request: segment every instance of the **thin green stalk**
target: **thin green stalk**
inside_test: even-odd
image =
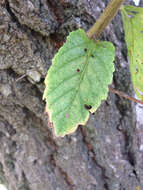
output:
[[[97,36],[95,37],[98,38],[102,32],[103,32],[106,27],[111,21],[114,18],[121,6],[125,1],[126,0],[111,0],[107,7],[106,8],[103,13],[99,18],[95,24],[91,27],[87,33],[87,36],[90,38],[94,37],[93,36],[93,35]]]

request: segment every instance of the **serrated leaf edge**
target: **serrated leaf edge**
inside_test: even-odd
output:
[[[108,91],[108,86],[106,89],[106,94],[102,96],[100,102],[98,104],[97,108],[92,108],[88,111],[88,115],[87,116],[83,122],[80,122],[74,126],[73,126],[71,130],[68,130],[68,134],[66,131],[63,135],[57,135],[56,132],[54,125],[54,123],[51,118],[51,110],[50,110],[48,105],[48,101],[46,101],[46,108],[45,112],[48,114],[50,122],[53,123],[53,129],[52,127],[53,133],[56,137],[64,137],[66,135],[74,133],[78,127],[78,126],[82,125],[86,125],[87,122],[89,118],[90,114],[90,113],[94,113],[98,108],[102,101],[107,99],[109,89]],[[47,99],[46,98],[46,94],[48,86],[48,72],[47,75],[45,79],[45,84],[46,88],[45,88],[43,96],[43,100]],[[73,31],[73,32],[72,31],[68,37],[67,35],[67,39],[66,41],[61,48],[59,48],[58,52],[56,54],[53,58],[52,60],[52,64],[51,67],[54,63],[54,61],[56,57],[57,55],[58,57],[59,51],[61,51],[65,43],[67,42],[68,38],[70,38],[70,35],[74,32],[76,31]],[[109,81],[109,86],[112,82],[113,75],[112,73],[112,77],[110,83]],[[81,30],[79,31],[83,33],[83,30],[78,29]],[[113,62],[114,60],[114,56],[112,61]],[[49,73],[49,70],[48,71]]]

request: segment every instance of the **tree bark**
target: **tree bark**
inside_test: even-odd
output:
[[[52,58],[58,49],[63,43],[69,32],[79,27],[83,28],[87,31],[99,16],[109,1],[91,0],[25,0],[21,1],[17,0],[1,0],[0,3],[0,182],[6,185],[9,190],[114,190],[140,190],[143,185],[143,142],[142,138],[143,134],[143,121],[139,114],[142,110],[141,106],[133,103],[114,94],[109,93],[107,101],[103,102],[94,115],[91,115],[89,120],[86,126],[80,126],[75,133],[64,138],[55,138],[48,124],[48,118],[44,113],[45,102],[42,101],[42,95],[45,87],[43,82],[51,62]],[[116,57],[115,61],[116,69],[112,86],[117,89],[125,92],[130,95],[133,95],[127,58],[127,53],[124,36],[120,12],[102,34],[101,39],[113,42],[116,48]],[[126,4],[132,4],[132,0],[127,0]]]

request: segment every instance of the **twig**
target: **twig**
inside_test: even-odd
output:
[[[118,95],[123,97],[127,99],[135,102],[143,105],[143,101],[137,99],[129,96],[125,94],[125,93],[114,89],[110,87],[109,86],[109,91],[113,93],[118,94]]]
[[[109,4],[108,5],[95,24],[88,30],[87,35],[90,38],[94,37],[93,36],[94,34],[96,38],[98,38],[102,32],[103,32],[106,27],[111,21],[114,18],[121,6],[125,1],[126,0],[111,0]]]
[[[27,76],[27,74],[25,74],[23,75],[17,79],[16,78],[16,82],[17,82]]]

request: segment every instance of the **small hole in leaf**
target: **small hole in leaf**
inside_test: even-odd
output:
[[[78,67],[77,72],[80,72],[80,69]]]
[[[41,78],[39,82],[37,83],[43,83],[45,79],[46,78]]]
[[[143,31],[140,32],[143,33]]]
[[[91,105],[84,104],[85,109],[89,110],[93,107]]]
[[[91,53],[91,57],[94,58],[94,55],[92,54]]]
[[[86,48],[83,50],[86,52],[89,50]]]

